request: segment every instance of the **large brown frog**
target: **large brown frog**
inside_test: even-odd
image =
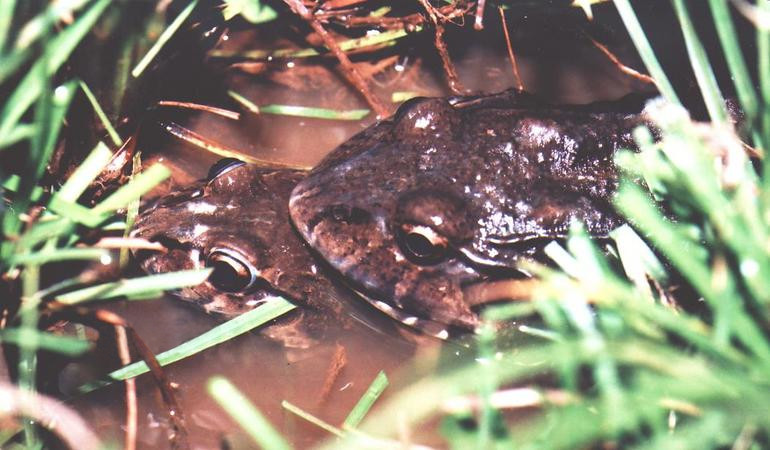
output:
[[[327,156],[292,192],[289,209],[296,227],[309,244],[375,306],[405,324],[433,329],[432,333],[445,338],[453,329],[473,330],[480,320],[462,293],[465,287],[492,279],[521,276],[516,267],[521,258],[536,257],[546,242],[565,237],[571,222],[581,220],[592,235],[602,237],[621,222],[609,202],[618,180],[613,158],[618,148],[634,148],[631,131],[643,122],[641,98],[579,106],[551,106],[529,96],[511,91],[487,97],[421,98],[406,102],[393,117],[353,138],[365,145],[344,145]]]
[[[299,307],[263,330],[264,334],[290,348],[307,348],[323,338],[329,327],[351,327],[351,314],[371,326],[372,319],[365,311],[355,310],[359,300],[350,301],[350,294],[325,275],[303,240],[297,235],[289,221],[287,206],[290,191],[307,172],[287,169],[267,169],[245,164],[237,160],[223,160],[212,168],[207,179],[160,199],[140,214],[132,235],[160,242],[168,249],[164,252],[139,252],[137,258],[144,269],[152,273],[207,267],[213,268],[212,274],[205,283],[176,292],[178,296],[215,315],[232,317],[258,307],[273,296],[282,296]]]

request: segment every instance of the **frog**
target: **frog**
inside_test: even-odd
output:
[[[297,235],[289,220],[287,204],[290,191],[306,174],[306,170],[264,167],[247,163],[227,157],[211,167],[206,178],[159,198],[143,209],[133,227],[131,236],[161,243],[164,251],[137,251],[134,256],[141,268],[151,274],[198,268],[212,268],[211,276],[201,284],[174,291],[175,296],[220,319],[232,318],[261,306],[274,297],[281,296],[298,307],[261,330],[264,335],[288,349],[309,349],[322,342],[330,327],[349,328],[354,320],[380,330],[345,290],[324,274],[326,270],[315,259],[306,243]]]
[[[485,96],[437,98],[418,97],[405,102],[393,116],[376,124],[376,139],[353,138],[366,145],[352,147],[348,145],[331,151],[292,191],[289,201],[290,218],[305,241],[346,279],[347,283],[374,306],[403,324],[420,328],[441,338],[478,329],[481,322],[479,308],[464,296],[468,287],[491,281],[530,277],[519,265],[522,260],[546,261],[542,250],[548,242],[565,239],[572,222],[582,222],[589,233],[600,240],[624,221],[613,209],[611,200],[619,181],[613,159],[619,149],[636,149],[631,131],[650,122],[644,113],[645,96],[632,95],[620,100],[581,105],[552,105],[532,95],[513,90]]]

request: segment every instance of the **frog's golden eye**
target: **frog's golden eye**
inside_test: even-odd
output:
[[[226,249],[215,249],[211,251],[206,259],[206,266],[213,269],[213,270],[207,281],[213,286],[221,291],[233,293],[245,291],[254,285],[257,279],[257,269],[237,253]]]
[[[398,235],[398,243],[402,250],[409,259],[420,265],[428,265],[435,264],[443,260],[447,252],[448,242],[446,238],[438,234],[431,228],[423,225],[403,224]]]

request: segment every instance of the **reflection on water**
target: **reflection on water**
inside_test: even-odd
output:
[[[381,369],[393,378],[404,361],[410,360],[414,352],[414,344],[398,335],[389,335],[357,322],[351,329],[330,333],[326,342],[307,350],[286,350],[255,332],[240,337],[170,366],[166,372],[177,390],[195,448],[217,448],[222,435],[237,432],[237,427],[205,392],[206,381],[213,375],[223,375],[229,379],[300,449],[327,436],[324,432],[282,409],[281,401],[286,400],[335,425],[339,425]],[[155,352],[163,351],[203,332],[219,322],[171,297],[153,301],[116,305],[111,309],[129,321]],[[124,420],[122,387],[116,386],[78,400],[77,404],[101,435],[121,439],[119,424]],[[148,375],[139,378],[138,387],[141,443],[148,448],[165,445],[166,417],[156,387]],[[333,383],[326,398],[320,398],[338,346],[344,349],[346,362]]]

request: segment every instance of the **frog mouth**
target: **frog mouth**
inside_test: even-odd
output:
[[[446,326],[438,322],[427,319],[420,318],[414,315],[408,313],[383,301],[372,298],[359,290],[353,289],[356,293],[377,309],[395,320],[408,327],[416,329],[422,333],[442,340],[446,340],[450,338],[450,331]]]

